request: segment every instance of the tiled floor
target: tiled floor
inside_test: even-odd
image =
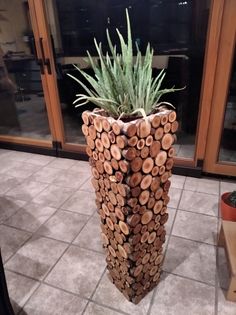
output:
[[[0,241],[10,295],[16,314],[25,315],[117,315],[121,314],[144,315],[187,315],[236,315],[236,303],[227,302],[224,295],[228,279],[224,250],[216,248],[216,237],[219,226],[218,217],[218,201],[221,192],[236,189],[236,182],[223,181],[211,179],[198,179],[173,175],[170,192],[171,198],[169,206],[170,219],[167,224],[166,256],[163,268],[162,280],[154,291],[150,293],[137,305],[128,302],[110,282],[106,276],[104,255],[100,241],[98,216],[95,209],[93,189],[90,183],[89,163],[78,161],[4,150],[0,150]]]

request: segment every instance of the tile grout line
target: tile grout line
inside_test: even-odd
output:
[[[107,268],[105,267],[103,272],[102,273],[102,274],[97,283],[94,289],[89,298],[88,302],[85,307],[81,315],[85,315],[84,314],[87,308],[89,303],[92,299],[102,279],[105,273]]]
[[[215,247],[218,245],[215,244],[207,243],[202,241],[191,239],[190,239],[186,237],[181,236],[173,234],[170,235],[169,233],[170,236],[174,236],[174,237],[182,239],[193,242],[201,244],[203,244]]]
[[[196,279],[183,275],[178,274],[173,272],[168,272],[170,271],[163,270],[165,273],[170,274],[176,276],[180,278],[186,279],[188,280],[197,282],[208,286],[214,288],[215,286],[216,285],[212,284]]]
[[[169,237],[167,242],[165,251],[164,256],[163,262],[164,261],[168,248],[168,247],[172,233],[174,226],[178,210],[179,205],[182,197],[183,191],[183,189],[181,189],[180,197],[179,198],[175,213],[172,225],[169,233]],[[185,182],[184,180],[183,187],[184,187],[186,180],[186,176],[185,178]]]
[[[168,235],[169,235],[166,246],[164,254],[164,257],[163,262],[165,259],[165,257],[167,253],[168,247],[172,233],[172,232],[174,225],[177,214],[179,204],[182,197],[183,191],[184,190],[183,188],[185,184],[187,176],[185,178],[179,199],[176,209],[172,225],[170,231]],[[157,285],[154,290],[153,293],[150,303],[147,313],[147,315],[150,315],[152,308],[152,307],[154,303],[155,295],[158,288],[158,285]],[[162,274],[164,270],[162,268]]]
[[[179,211],[182,211],[190,213],[195,214],[201,215],[213,218],[218,218],[218,214],[216,215],[211,215],[204,213],[201,212],[200,214],[200,212],[192,211],[184,209],[178,208]]]
[[[214,308],[215,315],[219,314],[218,313],[218,276],[219,264],[218,266],[219,260],[219,255],[218,246],[218,242],[216,242],[216,266],[215,283],[215,310]],[[218,202],[218,212],[217,229],[217,239],[218,241],[218,236],[220,225],[220,197],[221,195],[219,193]],[[221,194],[221,181],[219,181],[219,191]]]

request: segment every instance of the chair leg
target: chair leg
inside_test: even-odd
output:
[[[236,276],[233,277],[232,275],[230,282],[226,297],[227,300],[231,301],[236,302]]]
[[[221,223],[221,225],[218,241],[218,246],[223,247],[224,247],[225,243],[224,231],[223,230],[223,226]]]

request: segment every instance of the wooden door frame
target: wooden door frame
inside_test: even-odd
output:
[[[211,102],[210,118],[208,131],[206,139],[206,149],[204,163],[204,171],[206,172],[232,176],[236,174],[236,163],[232,162],[218,161],[218,157],[224,121],[224,117],[228,93],[229,81],[230,83],[232,64],[234,59],[235,45],[235,39],[236,25],[235,21],[236,11],[236,4],[235,0],[225,0],[224,3],[222,26],[220,35],[217,60],[215,74],[214,86],[213,87]]]

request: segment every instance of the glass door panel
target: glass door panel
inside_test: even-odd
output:
[[[48,120],[46,103],[42,84],[42,80],[44,72],[42,61],[38,59],[38,55],[36,51],[34,33],[33,34],[28,1],[10,0],[0,0],[0,97],[1,101],[0,108],[0,136],[4,136],[23,137],[38,140],[51,140],[52,138]]]
[[[93,41],[94,37],[103,42],[104,52],[107,48],[105,29],[110,28],[110,33],[114,43],[118,41],[115,30],[117,26],[122,33],[126,34],[125,8],[129,8],[134,40],[143,52],[149,41],[154,49],[153,72],[154,77],[159,73],[161,68],[165,68],[167,73],[164,83],[166,87],[176,86],[181,87],[186,86],[186,90],[168,95],[163,100],[172,102],[176,107],[180,125],[178,133],[178,141],[176,145],[177,156],[181,158],[193,159],[195,152],[195,137],[198,118],[199,103],[202,78],[208,20],[211,1],[202,1],[194,0],[190,1],[168,0],[164,1],[154,0],[149,1],[139,0],[118,0],[114,1],[76,0],[67,1],[59,0],[49,0],[44,2],[46,7],[48,23],[52,42],[54,49],[54,56],[57,75],[56,79],[58,88],[65,133],[65,143],[85,144],[81,129],[82,120],[80,115],[84,109],[93,108],[91,103],[82,108],[75,109],[73,102],[77,93],[83,93],[82,88],[65,74],[69,73],[81,77],[77,70],[73,68],[74,63],[86,70],[89,74],[93,73],[84,60],[87,49],[96,58]]]
[[[223,127],[220,145],[219,155],[218,159],[220,163],[232,162],[236,163],[236,57],[234,53],[234,58],[231,77],[229,84],[229,90],[227,99],[226,104],[224,119]]]
[[[235,45],[236,22],[235,18],[236,10],[235,0],[228,0],[224,2],[224,6],[222,20],[222,25],[220,34],[218,54],[217,53],[216,74],[214,80],[214,84],[210,116],[210,121],[208,130],[204,166],[203,168],[205,172],[232,176],[236,176],[236,93],[236,63],[235,54],[236,56]]]

